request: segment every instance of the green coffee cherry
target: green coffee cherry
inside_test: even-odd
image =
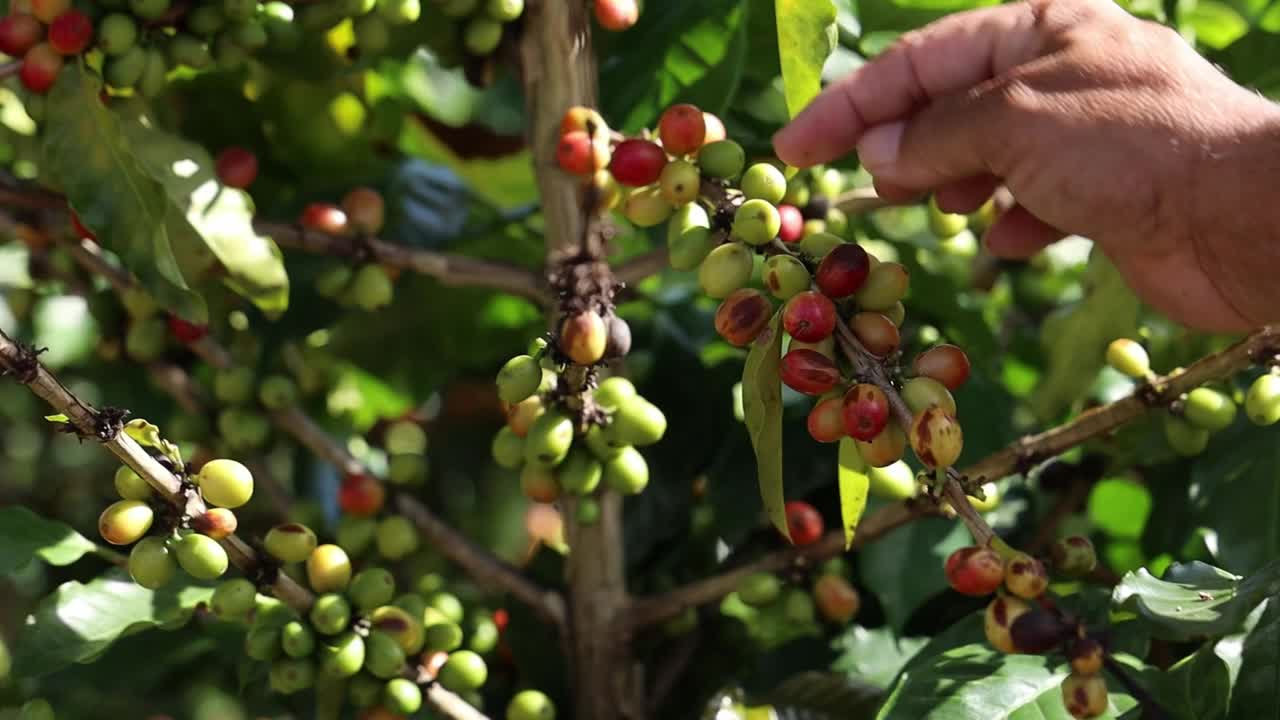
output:
[[[347,589],[347,594],[358,612],[367,612],[390,602],[394,596],[395,588],[395,580],[391,573],[384,568],[373,567],[363,570],[355,575]]]
[[[738,597],[746,604],[753,607],[764,607],[772,604],[777,601],[781,593],[782,586],[780,580],[771,573],[758,572],[747,576],[740,581],[737,587]]]
[[[128,14],[112,13],[106,16],[98,23],[97,32],[97,40],[98,46],[107,56],[120,56],[135,46],[138,34],[137,24]]]
[[[510,427],[504,425],[494,437],[491,446],[492,455],[496,463],[501,467],[512,470],[518,469],[524,462],[525,440],[517,435]]]
[[[447,17],[458,19],[467,17],[475,13],[480,7],[480,0],[443,0],[439,3],[441,13]]]
[[[539,416],[532,424],[525,438],[525,462],[543,467],[554,467],[560,464],[567,456],[574,437],[574,427],[572,421],[561,412],[551,411]]]
[[[896,306],[905,296],[909,288],[909,273],[905,266],[898,263],[882,262],[872,267],[863,285],[855,294],[855,299],[861,309],[882,312],[887,312]]]
[[[968,228],[968,215],[947,213],[938,208],[936,196],[931,196],[928,205],[928,221],[931,232],[939,238],[951,238]]]
[[[240,507],[249,501],[253,493],[253,477],[247,467],[237,461],[228,459],[216,459],[205,464],[195,478],[205,500],[211,504],[228,508]]]
[[[379,15],[393,25],[406,25],[417,21],[420,14],[420,0],[378,0],[376,8]]]
[[[216,616],[224,620],[237,620],[246,619],[255,606],[257,592],[252,582],[243,578],[237,578],[222,582],[214,591],[210,600],[210,604]]]
[[[748,168],[743,174],[739,186],[747,200],[760,199],[770,204],[775,205],[781,201],[786,193],[787,181],[783,173],[774,165],[767,163],[756,163]]]
[[[429,606],[441,614],[445,619],[456,624],[461,624],[464,618],[464,609],[460,600],[452,594],[441,590],[430,595],[428,602]]]
[[[404,650],[396,640],[386,633],[378,631],[369,632],[365,645],[365,653],[363,663],[364,669],[376,678],[389,679],[398,676],[402,671],[406,662],[406,656]]]
[[[345,597],[336,593],[328,593],[318,596],[315,600],[309,613],[309,620],[315,631],[323,635],[335,635],[345,631],[351,619],[351,606]]]
[[[214,394],[219,402],[229,405],[237,405],[246,403],[251,399],[255,381],[255,375],[251,368],[240,366],[220,370],[215,374],[214,383]]]
[[[1151,371],[1150,362],[1148,354],[1141,344],[1127,338],[1118,338],[1110,343],[1106,351],[1106,361],[1112,368],[1125,375],[1135,379],[1144,379]]]
[[[706,258],[716,243],[715,237],[711,231],[709,217],[705,209],[697,203],[689,203],[677,209],[668,221],[667,232],[667,241],[669,253],[669,262],[674,269],[684,271],[693,270]]]
[[[283,652],[291,658],[304,658],[310,656],[316,647],[316,638],[315,634],[309,625],[300,621],[290,621],[280,628],[280,641]]]
[[[566,492],[583,495],[593,492],[600,483],[603,473],[603,468],[600,462],[585,449],[574,449],[569,454],[559,469],[558,475],[561,486]]]
[[[336,532],[336,538],[339,545],[349,550],[352,555],[360,556],[374,543],[378,521],[371,517],[357,517],[345,514],[339,521]]]
[[[128,466],[121,466],[114,475],[114,486],[117,493],[122,499],[144,501],[152,498],[153,492],[149,484]]]
[[[604,467],[603,480],[607,487],[624,494],[637,494],[643,491],[649,482],[649,470],[645,458],[633,447],[624,447],[616,457],[605,463]]]
[[[1223,431],[1233,423],[1236,415],[1236,405],[1227,395],[1207,387],[1200,387],[1189,392],[1184,402],[1184,417],[1190,422],[1211,432]]]
[[[654,444],[664,437],[667,426],[665,415],[653,404],[641,397],[637,396],[621,404],[612,415],[606,430],[611,440],[615,443],[623,445],[645,446]]]
[[[225,23],[225,18],[220,8],[213,5],[197,5],[188,12],[185,19],[186,28],[196,35],[204,37],[212,35],[222,28]]]
[[[583,497],[578,501],[575,515],[580,526],[588,527],[596,524],[599,520],[601,512],[600,504],[592,497]]]
[[[624,377],[616,376],[604,379],[593,392],[592,396],[596,403],[602,407],[610,409],[615,409],[622,403],[636,396],[637,391],[633,383]]]
[[[399,560],[416,551],[419,545],[419,537],[416,529],[408,519],[397,515],[391,515],[379,522],[375,534],[375,540],[379,555],[389,560]]]
[[[136,85],[138,91],[144,98],[155,98],[163,92],[167,85],[167,77],[168,63],[163,53],[156,49],[147,49],[146,54],[146,59],[143,72]]]
[[[477,654],[468,650],[460,650],[450,654],[448,659],[441,668],[437,679],[443,687],[454,692],[465,692],[479,689],[487,679],[487,667],[483,659]]]
[[[366,311],[373,311],[391,304],[394,297],[394,287],[390,278],[380,265],[370,264],[361,268],[356,273],[350,287],[350,293],[355,305]]]
[[[556,714],[554,705],[546,695],[536,690],[525,690],[516,694],[507,706],[505,720],[555,720]]]
[[[1257,378],[1250,387],[1245,397],[1245,409],[1247,417],[1256,425],[1268,426],[1280,421],[1280,378],[1272,374],[1266,374]]]
[[[792,588],[786,592],[783,601],[783,613],[787,620],[795,624],[812,624],[815,620],[815,607],[812,597],[808,591],[797,588]]]
[[[358,709],[366,708],[381,702],[385,682],[362,672],[350,679],[347,690],[351,704]]]
[[[319,672],[327,678],[346,678],[356,675],[365,663],[367,658],[367,641],[352,631],[347,631],[322,646],[319,655]]]
[[[128,561],[128,570],[134,582],[143,587],[154,590],[161,588],[171,580],[176,569],[176,561],[167,546],[165,539],[158,537],[148,537],[140,540],[131,550]]]
[[[272,663],[269,672],[269,685],[273,692],[285,695],[289,695],[313,687],[315,680],[315,667],[309,660],[299,659],[281,659]]]
[[[172,64],[184,66],[196,69],[203,69],[212,64],[212,56],[207,44],[201,40],[191,35],[183,33],[177,33],[170,41],[168,47],[168,57]]]
[[[524,7],[524,0],[486,0],[484,7],[484,13],[494,20],[501,22],[510,22],[516,20],[523,13]]]
[[[457,624],[447,621],[443,621],[428,625],[425,629],[425,649],[432,652],[449,652],[457,649],[462,646],[463,632]]]
[[[423,622],[428,611],[424,609],[422,614],[412,616],[406,611],[394,605],[386,605],[378,608],[369,615],[371,629],[385,633],[397,642],[407,656],[414,655],[422,650],[425,640]]]
[[[765,261],[763,283],[774,296],[782,300],[786,300],[801,292],[811,289],[812,276],[802,262],[790,255],[779,254],[771,257]]]
[[[282,375],[270,375],[263,380],[258,389],[259,401],[266,407],[270,409],[282,409],[296,404],[299,393],[297,385],[292,378]]]
[[[1207,446],[1210,438],[1210,432],[1206,429],[1191,423],[1179,416],[1167,414],[1164,419],[1163,427],[1165,436],[1170,446],[1177,454],[1188,457],[1197,455],[1203,452]]]
[[[940,382],[930,377],[924,376],[919,376],[906,381],[903,385],[901,393],[903,399],[913,413],[917,414],[934,405],[942,408],[949,414],[954,416],[957,412],[956,402],[947,387]]]
[[[500,634],[496,624],[487,612],[478,616],[473,616],[471,620],[467,643],[468,649],[483,655],[490,653],[496,648],[500,638]]]
[[[55,712],[52,706],[48,701],[41,698],[37,698],[28,701],[21,706],[16,715],[16,720],[56,720]]]
[[[200,580],[211,580],[219,577],[226,572],[229,562],[226,552],[219,543],[204,535],[194,533],[185,536],[177,542],[174,550],[179,564],[189,575]]]
[[[338,592],[345,589],[351,578],[352,570],[350,559],[341,547],[329,543],[317,547],[311,552],[306,561],[308,581],[314,591],[321,593]]]
[[[241,21],[249,19],[254,15],[257,3],[256,0],[223,0],[222,5],[222,13],[228,19],[235,21]]]
[[[476,56],[486,56],[494,52],[501,41],[503,30],[502,24],[488,18],[476,17],[468,21],[464,29],[463,43],[467,51]]]
[[[709,143],[701,148],[698,152],[698,163],[703,174],[712,178],[733,179],[742,173],[746,160],[745,152],[741,145],[731,140],[726,139]]]
[[[801,252],[816,260],[822,260],[831,250],[845,242],[842,238],[826,232],[820,231],[810,234],[806,234],[801,240],[799,244]]]
[[[608,434],[602,427],[592,425],[585,437],[585,443],[590,452],[599,460],[606,461],[616,458],[624,449],[626,445],[615,445],[611,440]]]
[[[383,706],[392,712],[401,715],[410,715],[417,712],[422,706],[422,693],[418,686],[408,679],[402,678],[395,678],[386,683],[383,694]]]
[[[802,208],[810,203],[812,195],[811,190],[808,184],[808,179],[805,173],[798,173],[787,181],[786,191],[781,201],[782,203],[792,205],[798,208]]]
[[[542,370],[537,360],[528,355],[520,355],[510,359],[499,371],[496,382],[500,399],[504,402],[511,404],[520,402],[534,394],[538,389],[543,377]]]
[[[139,540],[151,527],[154,517],[154,513],[150,506],[139,500],[120,500],[107,507],[101,514],[98,521],[99,534],[108,542],[114,545],[129,545]]]
[[[828,209],[825,219],[825,231],[838,236],[844,237],[848,230],[849,222],[846,213],[837,207],[832,207]]]
[[[269,662],[279,657],[281,650],[281,636],[279,627],[256,626],[251,628],[246,635],[245,644],[245,653],[252,659],[263,662]]]
[[[767,244],[777,237],[781,227],[781,217],[776,207],[768,201],[760,199],[752,199],[743,203],[736,211],[731,231],[733,239],[740,240],[750,245],[758,246]]]
[[[315,533],[308,527],[299,523],[287,523],[270,528],[264,540],[264,547],[269,554],[283,562],[301,562],[307,559],[317,546],[317,539]]]
[[[399,485],[421,485],[427,474],[428,462],[424,456],[415,454],[400,454],[391,456],[388,466],[388,482]]]
[[[744,287],[750,280],[754,263],[752,252],[739,243],[726,243],[714,248],[702,263],[698,270],[699,283],[704,293],[715,299],[723,299],[739,288]]]
[[[417,593],[405,593],[394,600],[392,605],[403,610],[410,616],[416,618],[421,618],[428,606],[426,599]]]

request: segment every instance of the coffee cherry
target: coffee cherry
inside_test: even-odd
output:
[[[856,589],[842,576],[833,574],[823,574],[815,583],[813,589],[813,598],[819,614],[829,622],[845,626],[857,615],[861,604],[860,596]]]
[[[560,350],[578,365],[593,365],[603,358],[608,339],[608,330],[602,317],[592,309],[566,317],[560,326],[559,344]]]
[[[663,148],[648,140],[634,139],[627,139],[618,144],[614,149],[609,164],[610,171],[616,180],[623,185],[634,187],[646,186],[657,182],[663,169],[669,160]]]
[[[1073,672],[1082,675],[1095,675],[1101,672],[1104,665],[1105,651],[1101,643],[1093,638],[1085,637],[1076,639],[1071,645],[1067,654]]]
[[[817,261],[821,261],[834,249],[848,244],[840,237],[823,231],[824,225],[819,221],[807,221],[805,225],[805,229],[799,244],[801,252]],[[810,231],[811,223],[817,223],[821,226],[815,230]]]
[[[408,715],[415,713],[421,708],[423,699],[421,690],[414,682],[405,678],[394,678],[386,683],[382,697],[383,706],[393,713]]]
[[[659,184],[660,191],[664,199],[675,207],[680,207],[697,199],[700,191],[701,176],[697,166],[688,160],[675,160],[668,163],[663,169],[660,175]]]
[[[953,237],[966,229],[968,225],[968,216],[961,214],[946,213],[937,206],[936,196],[931,196],[928,205],[928,221],[931,232],[936,236],[943,239]]]
[[[726,243],[713,248],[699,268],[698,274],[700,286],[705,294],[715,299],[723,299],[750,281],[754,263],[752,252],[739,243]]]
[[[229,508],[240,507],[249,501],[253,493],[253,478],[251,472],[242,464],[234,460],[226,459],[216,459],[205,464],[194,478],[205,500],[214,505]]]
[[[715,327],[719,335],[732,345],[742,347],[749,345],[763,330],[768,324],[773,314],[773,305],[764,294],[752,288],[743,288],[733,292],[720,304],[715,316]]]
[[[47,43],[39,43],[31,48],[23,57],[23,62],[19,72],[20,80],[27,89],[36,94],[43,94],[51,88],[63,66],[62,57]]]
[[[623,403],[637,396],[637,392],[633,383],[625,377],[613,376],[601,381],[598,387],[593,392],[592,397],[598,405],[607,408],[617,408]]]
[[[208,326],[189,322],[175,315],[168,315],[166,319],[169,331],[180,343],[189,344],[199,341],[208,335]]]
[[[897,325],[887,316],[877,312],[866,311],[857,313],[850,322],[851,328],[859,341],[871,354],[884,359],[898,350],[900,343],[900,335]]]
[[[391,561],[403,559],[418,549],[420,541],[417,530],[407,518],[397,515],[393,515],[380,520],[375,533],[375,542],[379,555]]]
[[[763,280],[764,284],[776,298],[787,300],[809,288],[811,277],[808,271],[800,261],[789,255],[780,254],[772,256],[765,262]]]
[[[673,207],[662,195],[661,188],[656,184],[634,189],[627,196],[624,202],[623,213],[627,220],[638,227],[652,227],[667,221],[672,215]]]
[[[463,639],[463,631],[457,624],[442,619],[429,625],[425,629],[425,647],[428,652],[450,652],[461,647]]]
[[[1098,717],[1107,711],[1109,703],[1105,679],[1100,675],[1083,675],[1073,672],[1062,682],[1062,694],[1065,707],[1072,717],[1081,719]]]
[[[820,396],[831,390],[841,379],[840,372],[832,360],[816,351],[807,349],[793,349],[782,357],[779,370],[782,382],[792,389],[807,395]]]
[[[53,20],[49,28],[48,41],[53,50],[63,55],[75,55],[81,53],[89,46],[93,33],[93,25],[88,16],[77,10],[71,9],[63,13]]]
[[[364,669],[376,678],[387,679],[396,677],[403,671],[406,661],[406,656],[403,649],[396,640],[386,633],[378,631],[374,631],[369,633],[365,643]]]
[[[1184,401],[1184,418],[1190,422],[1211,432],[1223,431],[1235,421],[1237,407],[1228,395],[1206,387],[1200,387],[1189,392]]]
[[[308,559],[317,546],[317,539],[315,533],[305,525],[297,523],[288,523],[275,526],[268,531],[264,541],[264,547],[269,554],[283,562],[300,562]]]
[[[1086,575],[1095,569],[1097,561],[1096,551],[1093,545],[1085,536],[1071,536],[1060,540],[1053,544],[1050,549],[1054,570],[1070,577],[1080,577]]]
[[[542,370],[537,360],[528,355],[519,355],[506,362],[497,375],[496,382],[499,397],[503,402],[512,404],[519,403],[532,395],[537,391],[542,379]]]
[[[1018,552],[1006,559],[1005,566],[1005,584],[1009,591],[1015,595],[1028,600],[1038,598],[1048,587],[1048,577],[1045,567],[1040,561],[1026,553]]]
[[[733,239],[757,246],[767,244],[777,237],[780,227],[781,220],[776,207],[764,199],[751,199],[743,203],[735,213],[731,233]]]
[[[218,578],[226,572],[229,564],[227,553],[219,543],[211,538],[197,533],[192,533],[179,540],[174,549],[177,561],[184,571],[198,580],[210,580]]]
[[[579,495],[585,495],[591,493],[598,487],[603,475],[603,465],[585,449],[578,449],[574,448],[559,468],[557,472],[561,488],[568,493]]]
[[[1032,610],[1031,605],[1019,598],[1006,595],[998,595],[987,607],[984,616],[984,632],[989,643],[996,649],[1004,653],[1011,654],[1018,652],[1011,635],[1011,627],[1016,620]]]
[[[820,400],[814,405],[807,418],[807,428],[810,434],[816,441],[824,443],[832,443],[838,441],[846,435],[844,416],[844,408],[842,398],[838,397],[833,397]]]
[[[338,593],[325,593],[318,596],[314,602],[309,612],[308,619],[314,630],[322,635],[336,635],[346,630],[351,618],[352,609],[347,599]]]
[[[959,593],[969,596],[978,597],[989,595],[997,590],[1004,581],[1004,562],[998,554],[990,548],[973,546],[956,550],[945,561],[945,573],[950,586]]]
[[[171,580],[176,569],[176,562],[164,539],[159,537],[147,537],[140,539],[130,552],[127,567],[130,575],[134,582],[143,587],[154,590],[161,588]]]
[[[1059,647],[1067,637],[1069,629],[1058,617],[1038,608],[1033,608],[1031,612],[1026,613],[1017,618],[1010,626],[1010,636],[1014,646],[1020,654],[1044,654]]]
[[[704,148],[709,144],[727,139],[727,131],[721,119],[714,114],[707,112],[702,112],[705,129],[705,133],[702,147]]]
[[[214,378],[214,395],[219,402],[228,405],[238,405],[246,403],[252,398],[255,381],[254,371],[247,367],[239,366],[217,371]]]
[[[373,630],[381,632],[389,636],[399,644],[406,656],[415,654],[421,651],[425,643],[425,629],[423,625],[424,614],[430,612],[427,608],[413,616],[408,611],[393,605],[385,605],[376,609],[369,615],[370,625]],[[438,603],[439,598],[433,599]]]
[[[310,203],[303,210],[299,217],[298,223],[306,229],[322,232],[333,235],[341,235],[346,233],[348,229],[348,219],[345,213],[337,206],[329,203]]]
[[[114,545],[129,545],[139,540],[151,527],[154,517],[154,513],[149,505],[139,500],[120,500],[107,507],[100,515],[98,525],[100,535],[108,542]]]
[[[778,235],[779,239],[786,243],[798,243],[802,237],[804,220],[800,210],[796,206],[784,203],[777,206],[780,221]]]
[[[204,69],[211,65],[213,60],[208,46],[203,40],[184,33],[178,33],[171,38],[168,48],[168,56],[171,63],[176,66],[184,66],[194,69]]]
[[[803,501],[788,501],[784,506],[787,525],[793,544],[801,546],[813,544],[820,539],[824,531],[824,523],[822,517],[812,505]]]
[[[240,189],[244,189],[250,186],[256,178],[258,173],[258,161],[254,153],[242,147],[234,146],[225,149],[219,153],[215,161],[215,172],[220,182],[229,187]]]
[[[573,422],[563,413],[555,411],[541,416],[534,421],[525,440],[525,460],[528,464],[549,468],[559,465],[565,458],[571,446],[575,433]]]
[[[769,163],[756,163],[746,169],[742,176],[739,186],[747,200],[759,199],[773,205],[780,203],[786,193],[787,181],[781,170]]]
[[[465,615],[465,609],[458,597],[450,593],[438,590],[430,594],[429,605],[442,615],[445,619],[456,624],[462,623]]]
[[[353,474],[344,477],[339,490],[338,498],[339,506],[343,512],[351,515],[363,517],[374,515],[384,506],[386,494],[383,484],[373,477],[363,474]]]
[[[460,650],[450,654],[448,659],[440,669],[437,679],[443,687],[454,692],[465,692],[475,690],[483,686],[487,677],[487,667],[480,655],[468,650]]]
[[[22,13],[15,13],[6,16],[0,20],[0,52],[11,57],[22,57],[41,40],[44,30],[40,22],[30,14]]]
[[[780,580],[773,573],[757,572],[746,576],[739,581],[736,590],[740,600],[749,606],[759,608],[771,605],[780,598],[782,586]]]
[[[946,413],[953,416],[957,414],[957,405],[949,390],[940,382],[929,377],[920,376],[908,380],[903,384],[901,395],[913,414],[918,414],[930,407],[936,406],[941,408]]]
[[[314,650],[316,643],[315,635],[310,626],[300,621],[294,620],[286,623],[279,630],[279,642],[281,650],[288,656],[292,658],[305,658],[311,655]]]
[[[1245,402],[1245,412],[1250,421],[1259,426],[1268,426],[1280,421],[1280,378],[1272,374],[1266,374],[1257,378],[1251,385],[1246,395]]]
[[[898,263],[885,262],[877,264],[871,268],[862,287],[855,292],[855,299],[862,309],[886,312],[899,303],[907,293],[909,286],[909,274],[906,268]]]
[[[907,441],[906,434],[896,423],[889,423],[883,431],[870,441],[855,440],[860,455],[869,466],[883,468],[901,460],[906,448]]]
[[[520,477],[521,490],[529,499],[537,502],[550,503],[559,498],[561,489],[555,472],[551,469],[532,464],[528,464],[522,469]]]
[[[514,21],[523,13],[524,7],[524,0],[486,0],[484,8],[484,12],[491,18],[500,22],[507,23]]]
[[[357,674],[367,662],[369,641],[353,631],[347,631],[323,644],[318,655],[320,675],[327,679],[333,680],[351,677]]]
[[[677,104],[666,109],[659,119],[658,131],[664,150],[674,155],[682,155],[692,153],[703,146],[706,134],[706,124],[702,111],[692,104]]]
[[[868,491],[871,495],[892,501],[903,500],[914,497],[917,491],[917,486],[914,472],[905,462],[897,461],[882,467],[870,467],[868,471],[869,483]]]
[[[365,187],[358,187],[350,190],[342,198],[341,205],[350,226],[358,232],[368,235],[374,235],[382,229],[385,221],[385,202],[381,194],[375,190]]]
[[[835,347],[835,339],[833,335],[815,343],[811,343],[805,342],[791,338],[788,343],[787,347],[788,351],[793,350],[806,349],[815,351],[834,362],[836,358]]]
[[[610,158],[607,140],[593,139],[586,131],[577,130],[562,134],[557,146],[556,156],[560,168],[572,174],[584,176],[592,174],[608,166]]]
[[[954,345],[942,344],[930,349],[916,356],[912,366],[915,374],[930,377],[940,382],[952,391],[958,389],[968,377],[970,372],[970,363],[964,352]]]
[[[608,488],[626,495],[635,495],[643,491],[649,482],[649,469],[646,461],[642,454],[633,447],[625,447],[613,458],[604,463],[603,481]]]
[[[133,18],[128,15],[117,13],[111,13],[98,22],[98,46],[107,56],[121,56],[136,46],[138,34],[138,28]]]
[[[609,128],[603,117],[594,109],[583,106],[576,106],[569,108],[562,117],[559,131],[562,136],[575,131],[581,131],[596,139],[601,139],[607,142],[609,138]]]
[[[346,591],[357,611],[362,612],[367,612],[391,602],[395,592],[395,580],[391,573],[384,568],[372,567],[361,571],[354,576]]]
[[[809,593],[799,588],[791,588],[785,592],[782,601],[782,616],[788,622],[795,625],[808,625],[815,622],[815,608],[814,603]]]
[[[629,445],[641,447],[654,444],[661,440],[667,428],[667,419],[660,409],[642,397],[635,396],[619,404],[614,412],[606,429],[610,441],[619,445]]]
[[[838,299],[848,297],[858,291],[866,281],[870,270],[870,261],[866,252],[858,245],[851,243],[841,243],[825,255],[815,274],[815,281],[821,291],[828,297]]]
[[[942,408],[933,406],[915,415],[909,433],[910,443],[916,455],[927,468],[948,467],[957,462],[963,447],[963,434],[959,422]]]
[[[736,178],[743,170],[746,161],[745,152],[740,144],[728,139],[706,143],[698,152],[698,162],[703,174],[711,178],[730,179]]]
[[[822,294],[812,291],[807,291],[794,295],[784,306],[782,320],[785,331],[794,338],[803,342],[817,342],[829,337],[833,333],[837,317],[835,306],[829,298]]]
[[[149,484],[128,466],[121,466],[115,473],[113,481],[116,492],[123,500],[147,500],[152,497],[153,491]]]
[[[1165,414],[1163,424],[1163,430],[1167,441],[1174,452],[1182,456],[1187,457],[1198,455],[1206,449],[1210,438],[1210,433],[1207,429],[1194,425],[1183,418],[1172,414]]]
[[[1137,342],[1127,338],[1118,338],[1110,343],[1106,351],[1106,361],[1112,368],[1125,375],[1135,379],[1144,379],[1151,371],[1149,357],[1145,349]]]
[[[502,23],[483,17],[474,17],[465,24],[463,38],[464,46],[469,53],[475,56],[482,57],[492,54],[501,42],[503,31]]]
[[[47,24],[51,23],[59,16],[66,12],[71,6],[71,0],[30,0],[30,2],[25,4],[27,8],[21,8],[15,7],[15,9],[27,9],[41,22]]]
[[[869,442],[882,433],[889,421],[890,408],[887,396],[879,387],[869,383],[859,383],[850,389],[842,399],[842,414],[844,427],[847,434],[857,440]]]
[[[307,557],[306,566],[308,581],[314,591],[318,593],[340,592],[345,589],[351,579],[352,569],[350,560],[343,548],[332,544],[324,544],[316,547]]]
[[[786,192],[782,200],[783,203],[791,205],[798,209],[806,207],[810,204],[812,194],[808,183],[808,179],[805,173],[799,173],[788,180]]]
[[[523,690],[515,695],[507,706],[504,720],[556,720],[556,711],[553,703],[546,695],[536,690]],[[597,0],[597,7],[603,2],[623,2],[624,0]],[[625,2],[631,2],[634,8],[633,0],[625,0]]]
[[[517,469],[524,463],[524,439],[520,437],[509,427],[503,426],[495,436],[491,444],[491,453],[494,460],[500,467],[511,470]]]
[[[369,714],[375,711],[382,711],[382,708],[372,708],[382,700],[385,683],[366,673],[360,673],[349,679],[347,686],[347,697],[353,707],[358,709],[371,708]],[[360,720],[368,720],[365,713],[360,714]]]
[[[675,210],[668,222],[667,231],[667,241],[669,253],[669,261],[673,269],[684,271],[695,269],[710,253],[716,242],[711,232],[708,214],[702,206],[696,203],[689,203]]]
[[[610,315],[606,320],[608,331],[608,338],[603,359],[618,359],[626,356],[630,351],[632,343],[632,335],[629,323],[615,315]]]
[[[315,668],[311,661],[303,659],[280,659],[272,662],[269,669],[269,686],[272,691],[284,695],[290,695],[311,688],[315,681]]]
[[[524,438],[535,420],[546,412],[540,396],[534,395],[514,405],[508,410],[507,417],[508,427],[519,437]]]
[[[243,578],[235,578],[221,583],[216,587],[210,599],[210,605],[215,615],[224,620],[238,620],[245,619],[255,606],[257,593],[253,583]]]
[[[378,0],[377,7],[379,14],[391,24],[396,26],[413,24],[420,16],[420,9],[421,3],[417,0]]]
[[[190,519],[192,529],[215,540],[222,540],[234,533],[238,525],[238,521],[233,511],[223,508],[210,508],[203,513]]]
[[[606,461],[616,458],[626,446],[622,445],[615,445],[611,440],[610,434],[598,426],[592,426],[588,431],[585,437],[585,441],[588,447],[597,458]]]

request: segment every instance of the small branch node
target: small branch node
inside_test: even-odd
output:
[[[105,443],[114,440],[123,429],[125,420],[131,415],[130,411],[126,409],[107,406],[97,411],[94,421],[94,433],[99,442]]]

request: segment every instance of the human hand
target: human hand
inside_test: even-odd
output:
[[[882,196],[903,201],[932,190],[944,211],[972,212],[1003,183],[1018,201],[989,229],[985,241],[993,255],[1025,258],[1069,233],[1090,237],[1109,255],[1141,298],[1178,321],[1206,330],[1242,330],[1280,318],[1280,211],[1267,196],[1280,180],[1280,110],[1263,98],[1232,83],[1168,28],[1133,18],[1109,0],[1030,0],[950,16],[901,38],[896,45],[821,94],[773,139],[780,159],[799,168],[830,161],[856,148]]]

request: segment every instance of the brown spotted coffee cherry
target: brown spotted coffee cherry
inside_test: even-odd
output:
[[[1054,570],[1070,577],[1078,577],[1086,575],[1095,569],[1097,561],[1096,551],[1091,541],[1082,536],[1070,536],[1055,543],[1050,549]]]
[[[870,441],[855,440],[860,455],[870,466],[879,468],[886,467],[902,459],[907,443],[906,435],[896,423],[890,422],[881,433]]]
[[[1093,638],[1086,637],[1075,640],[1067,653],[1073,672],[1083,675],[1094,675],[1100,672],[1104,666],[1105,650],[1100,642]]]
[[[568,316],[563,322],[560,331],[559,345],[562,352],[578,365],[593,365],[603,358],[608,342],[608,330],[602,317],[594,311],[594,309]]]
[[[1032,610],[1031,606],[1025,601],[1019,598],[1007,595],[999,595],[991,601],[985,612],[984,619],[984,632],[989,643],[998,650],[1005,653],[1012,654],[1017,652],[1011,633],[1011,627],[1018,618]]]
[[[1032,654],[1044,654],[1061,645],[1068,635],[1069,628],[1056,615],[1034,607],[1031,612],[1026,613],[1017,618],[1010,627],[1010,635],[1014,646],[1019,653]]]
[[[1107,711],[1109,704],[1105,681],[1101,675],[1082,675],[1073,672],[1063,681],[1062,688],[1063,700],[1067,710],[1073,717],[1082,719],[1098,717]]]
[[[812,396],[819,396],[831,390],[840,380],[840,372],[834,362],[817,351],[806,349],[790,350],[781,360],[779,372],[783,383],[794,390]]]
[[[944,384],[949,390],[954,391],[962,385],[970,374],[970,363],[965,352],[955,345],[943,344],[934,347],[918,355],[913,362],[913,370],[915,374],[933,378]]]
[[[742,288],[731,293],[721,304],[717,310],[715,318],[715,327],[719,335],[735,347],[745,347],[753,341],[768,324],[773,313],[772,303],[762,292],[749,288]]]
[[[1011,593],[1025,599],[1033,599],[1039,597],[1048,587],[1048,576],[1044,566],[1040,561],[1026,553],[1018,552],[1008,558],[1005,564],[1005,584]]]
[[[913,420],[909,434],[910,443],[919,460],[928,468],[949,467],[957,461],[963,448],[963,433],[958,420],[940,407],[932,406],[917,414]]]

